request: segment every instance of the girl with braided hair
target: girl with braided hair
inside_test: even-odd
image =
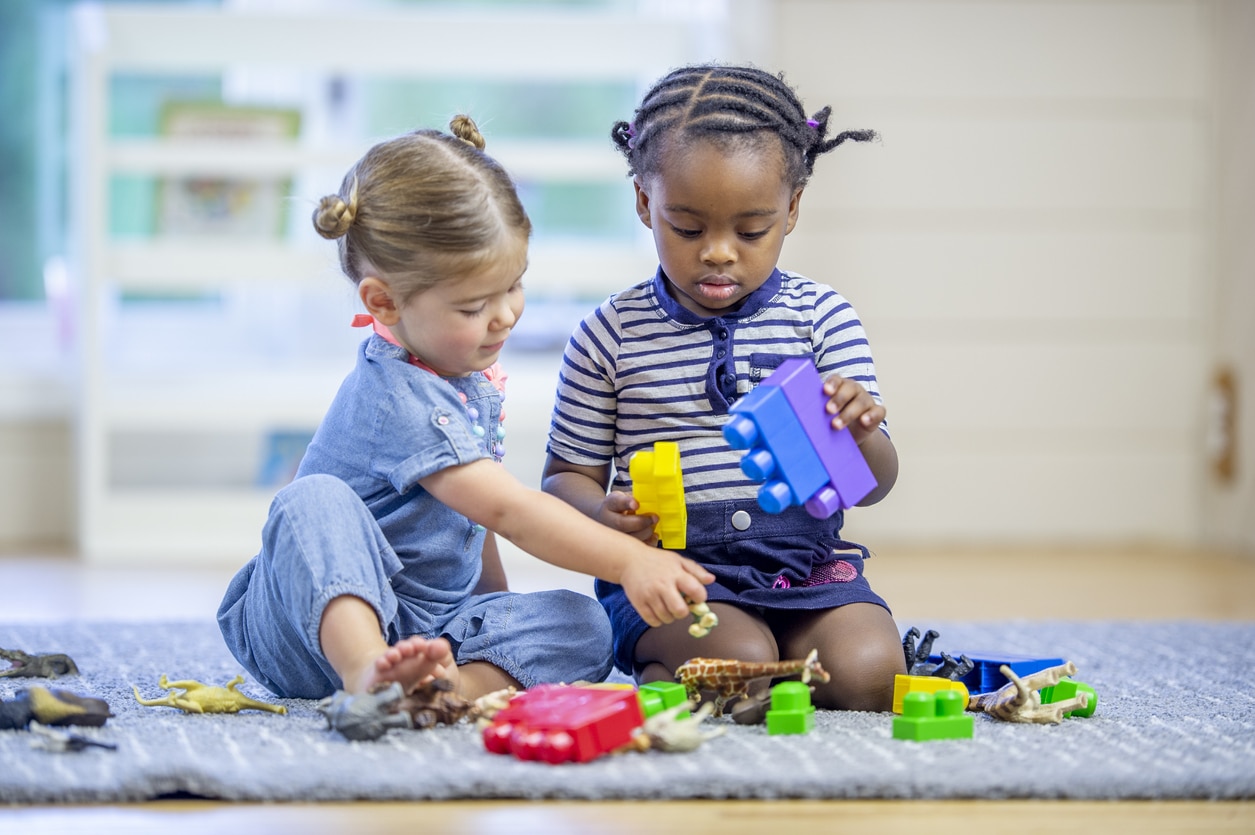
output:
[[[321,698],[339,689],[360,694],[395,680],[408,691],[434,678],[448,679],[467,700],[509,686],[526,688],[545,682],[604,679],[610,671],[611,634],[605,613],[593,598],[563,589],[519,595],[508,591],[493,532],[547,561],[621,585],[651,626],[689,617],[686,600],[703,600],[710,575],[689,559],[652,549],[633,537],[598,524],[553,497],[522,485],[503,467],[502,376],[495,363],[525,304],[522,286],[531,227],[509,175],[484,150],[484,140],[470,118],[457,117],[448,132],[422,130],[379,143],[349,170],[338,192],[322,199],[312,218],[321,236],[338,241],[341,264],[366,310],[353,324],[374,327],[302,459],[295,480],[277,494],[262,534],[262,550],[233,578],[218,612],[219,626],[233,654],[263,685],[282,697]]]
[[[686,553],[717,577],[706,591],[720,625],[704,638],[691,637],[683,622],[656,626],[637,618],[617,585],[599,581],[595,586],[615,631],[615,664],[642,682],[673,678],[676,668],[694,656],[765,662],[805,657],[815,648],[832,679],[817,685],[813,703],[824,708],[890,710],[895,674],[906,672],[900,634],[885,603],[862,576],[867,548],[841,539],[842,512],[821,521],[795,506],[778,515],[764,513],[756,502],[757,487],[739,471],[740,455],[721,436],[731,406],[789,357],[812,357],[824,381],[834,428],[848,427],[879,484],[860,504],[878,503],[893,487],[899,468],[865,331],[853,307],[836,290],[776,266],[785,238],[796,225],[802,193],[818,157],[849,141],[871,141],[872,131],[851,131],[828,138],[829,107],[810,116],[783,78],[752,67],[701,65],[674,70],[649,89],[631,120],[615,124],[611,138],[627,160],[640,220],[652,232],[661,265],[653,277],[612,296],[582,322],[568,342],[560,372],[543,487],[607,526],[655,543],[653,515],[639,515],[630,491],[629,458],[661,440],[680,444],[687,515]]]

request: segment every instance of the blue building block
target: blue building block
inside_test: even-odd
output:
[[[784,392],[779,387],[760,385],[732,406],[730,419],[723,429],[724,437],[732,448],[749,450],[741,460],[741,469],[751,481],[765,482],[758,494],[759,505],[771,513],[780,513],[791,505],[801,505],[828,483],[828,477],[821,461],[809,441]]]
[[[1009,683],[1009,679],[1000,672],[1000,666],[1005,664],[1020,678],[1041,670],[1065,664],[1065,659],[1057,658],[1035,658],[1031,656],[1003,655],[992,653],[964,653],[974,664],[972,671],[958,680],[964,684],[972,695],[976,695],[996,691]],[[939,664],[942,660],[940,655],[929,655],[929,662]]]
[[[810,442],[818,454],[829,478],[829,484],[807,500],[807,510],[817,518],[826,518],[838,510],[854,506],[877,486],[877,482],[849,429],[833,430],[831,417],[826,409],[829,398],[823,388],[823,383],[813,362],[806,358],[794,358],[785,361],[763,384],[778,387],[784,391]]]
[[[822,519],[857,503],[876,486],[876,480],[848,429],[833,430],[826,406],[828,400],[812,360],[805,357],[786,360],[770,377],[731,407],[731,416],[722,433],[732,448],[748,450],[741,463],[741,470],[753,481],[765,483],[758,493],[759,504],[770,513],[779,513],[791,505],[803,505],[811,516]]]

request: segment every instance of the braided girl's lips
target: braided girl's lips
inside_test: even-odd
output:
[[[696,289],[702,296],[713,300],[724,301],[735,295],[739,289],[739,284],[732,278],[720,275],[721,276],[708,276],[701,279],[696,285]]]

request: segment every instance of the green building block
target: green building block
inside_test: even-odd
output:
[[[813,729],[815,709],[811,703],[809,686],[799,681],[787,681],[776,685],[771,690],[771,707],[766,714],[766,723],[769,735],[804,734]]]
[[[1096,710],[1098,699],[1097,693],[1091,685],[1064,677],[1057,685],[1041,688],[1040,695],[1042,704],[1049,704],[1074,698],[1078,692],[1085,692],[1089,694],[1089,700],[1087,706],[1083,709],[1077,709],[1064,714],[1067,717],[1087,718],[1093,716]]]
[[[942,691],[934,693],[916,692],[906,694],[903,704],[903,715],[894,717],[892,734],[895,739],[915,741],[926,741],[946,739],[969,739],[973,737],[974,717],[965,714],[965,701],[959,693],[954,691]]]
[[[669,708],[682,704],[687,701],[687,695],[685,687],[677,682],[657,681],[641,685],[638,690],[638,697],[640,701],[643,715],[648,718]],[[676,718],[688,718],[691,714],[687,711],[681,711]]]

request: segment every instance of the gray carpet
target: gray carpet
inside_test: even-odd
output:
[[[104,727],[83,732],[119,747],[58,754],[31,748],[29,732],[0,731],[0,803],[136,801],[174,795],[245,801],[290,800],[525,798],[629,799],[640,798],[1165,798],[1220,799],[1255,798],[1255,624],[1066,622],[944,623],[915,624],[942,632],[936,649],[1068,658],[1100,695],[1097,715],[1052,726],[1003,724],[978,715],[973,740],[916,743],[893,740],[890,714],[819,712],[814,732],[804,736],[769,736],[763,726],[735,727],[691,754],[622,754],[579,765],[550,766],[487,753],[472,726],[393,732],[375,742],[349,742],[327,730],[312,701],[288,700],[288,716],[251,712],[234,715],[186,715],[171,708],[139,706],[132,697],[132,682],[148,697],[161,694],[156,681],[161,674],[222,685],[240,671],[212,623],[0,625],[0,647],[71,654],[82,672],[51,685],[108,700],[115,715]],[[0,678],[0,697],[7,700],[26,683],[50,684],[44,680]],[[248,679],[241,689],[252,696],[269,699],[262,687]]]

